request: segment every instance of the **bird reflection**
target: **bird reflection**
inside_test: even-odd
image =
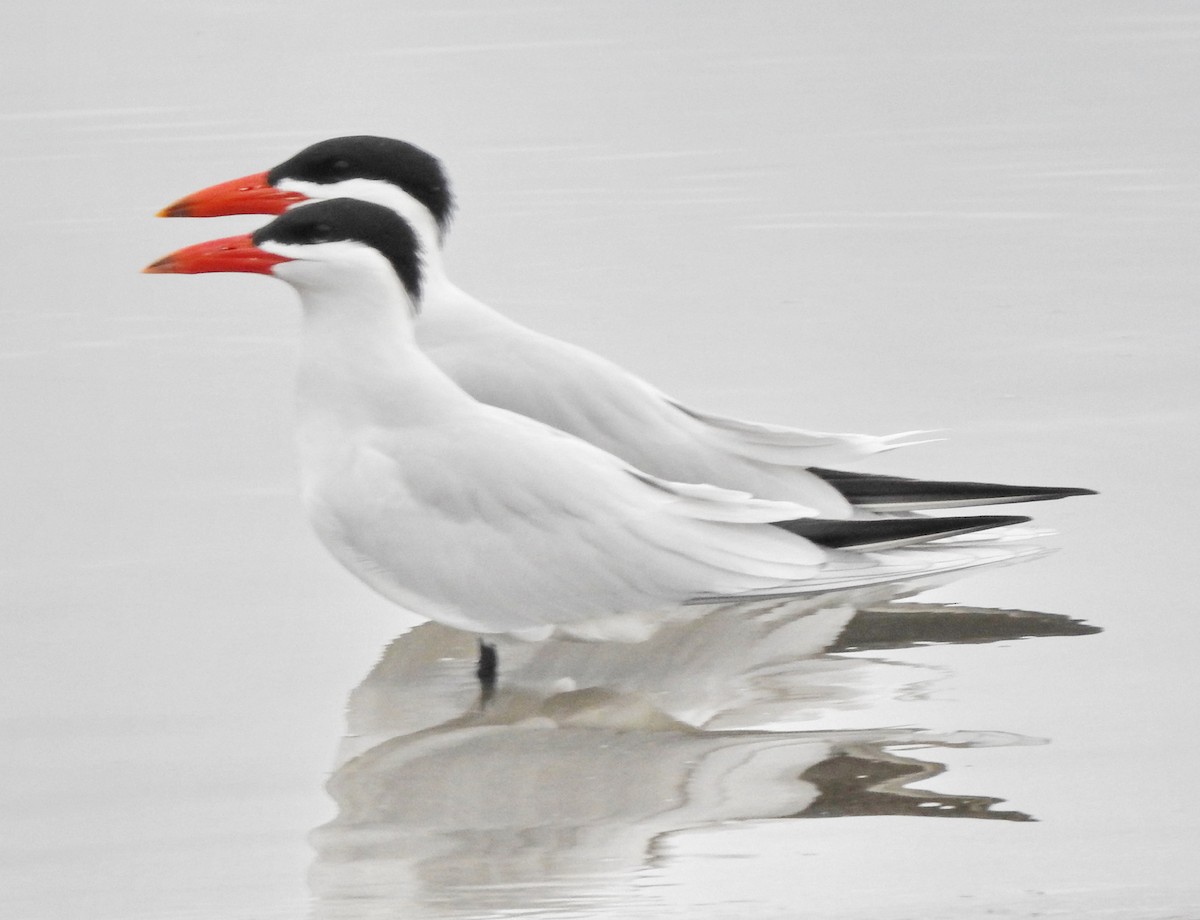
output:
[[[1033,820],[1023,812],[996,808],[1002,800],[980,795],[943,794],[910,787],[943,771],[942,764],[924,758],[942,748],[1028,743],[1030,739],[997,732],[934,733],[894,728],[854,731],[796,730],[795,725],[842,706],[861,706],[888,683],[895,665],[842,652],[1091,633],[1095,628],[1060,615],[921,604],[828,607],[794,600],[715,608],[699,621],[669,625],[647,643],[624,645],[556,641],[504,647],[506,667],[501,685],[487,707],[479,704],[474,672],[477,650],[473,637],[435,624],[424,624],[394,641],[348,702],[349,729],[328,787],[338,816],[312,835],[317,857],[311,876],[317,920],[355,920],[380,917],[473,917],[515,911],[587,913],[615,907],[673,833],[739,821],[881,815],[957,817],[1014,821]]]
[[[993,809],[1004,800],[985,796],[944,794],[909,788],[907,784],[930,779],[945,771],[943,765],[902,756],[887,749],[888,741],[847,745],[803,773],[799,779],[815,785],[818,797],[801,812],[787,817],[804,818],[897,815],[977,818],[1016,821],[1031,821],[1032,816],[1019,811]],[[976,732],[972,741],[964,739],[964,743],[979,746],[988,742]]]

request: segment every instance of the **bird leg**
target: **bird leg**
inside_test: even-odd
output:
[[[481,694],[480,696],[481,706],[486,706],[494,694],[497,682],[498,668],[498,657],[495,646],[480,639],[479,644],[479,656],[476,671],[476,675],[480,683]]]

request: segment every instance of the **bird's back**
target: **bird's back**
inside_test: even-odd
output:
[[[674,481],[711,483],[769,498],[802,502],[832,517],[847,517],[851,508],[842,495],[822,479],[808,472],[805,466],[838,463],[892,446],[886,438],[809,432],[778,426],[753,425],[689,410],[625,369],[583,348],[528,329],[505,318],[456,289],[431,292],[415,328],[419,343],[433,361],[468,393],[481,402],[511,410],[573,434],[616,455],[643,471]]]

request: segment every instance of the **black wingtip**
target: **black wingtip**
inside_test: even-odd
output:
[[[1093,489],[1073,487],[1017,486],[987,482],[924,480],[912,478],[816,468],[809,468],[811,472],[823,479],[837,490],[854,506],[872,510],[916,510],[1055,500],[1063,498],[1099,494]]]
[[[1029,522],[1030,517],[1015,515],[982,515],[976,516],[891,518],[852,520],[803,519],[776,523],[776,525],[826,548],[837,549],[880,550],[919,543]]]

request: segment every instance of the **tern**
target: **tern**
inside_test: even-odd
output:
[[[297,432],[302,501],[318,537],[337,560],[372,589],[420,616],[483,636],[505,634],[528,641],[560,636],[595,641],[643,641],[665,622],[699,617],[718,604],[769,602],[884,585],[913,590],[975,568],[1032,558],[1043,551],[1005,537],[954,538],[889,549],[840,548],[793,533],[785,523],[815,514],[812,507],[709,485],[668,481],[638,469],[602,448],[526,416],[478,401],[442,371],[418,344],[415,333],[424,279],[420,236],[392,209],[354,199],[334,199],[289,211],[255,232],[185,247],[145,268],[148,273],[244,272],[271,275],[288,283],[298,292],[303,315],[297,383]],[[495,653],[479,665],[485,684],[495,676]]]
[[[254,213],[279,215],[304,204],[341,197],[371,201],[401,214],[416,234],[423,252],[421,311],[416,324],[416,340],[435,364],[477,400],[525,415],[587,440],[649,474],[673,481],[709,483],[766,498],[794,501],[817,509],[824,518],[861,517],[863,511],[890,513],[1052,499],[1093,493],[1087,489],[923,480],[829,469],[872,453],[917,442],[918,431],[889,436],[824,433],[722,417],[686,406],[614,363],[587,350],[537,332],[512,321],[455,286],[446,275],[440,250],[455,207],[448,178],[440,161],[419,147],[393,138],[348,135],[315,143],[267,171],[220,183],[184,197],[161,211],[159,216],[200,217]]]

